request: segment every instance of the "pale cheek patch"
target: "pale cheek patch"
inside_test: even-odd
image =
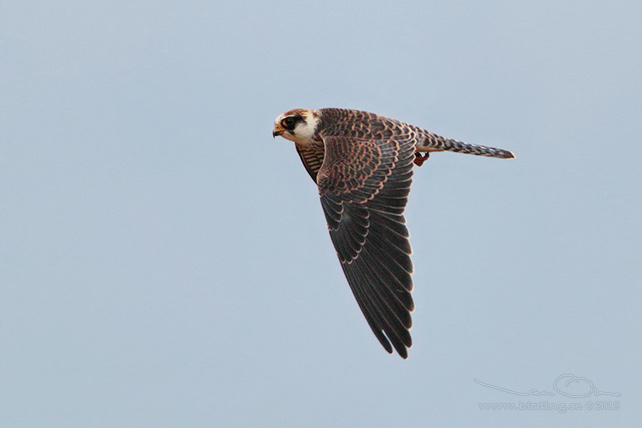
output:
[[[295,129],[296,142],[303,144],[309,144],[314,136],[318,121],[318,118],[311,114],[306,116],[305,121],[298,125]]]

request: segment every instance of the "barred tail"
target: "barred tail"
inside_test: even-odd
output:
[[[430,152],[439,151],[449,151],[474,155],[507,159],[514,158],[514,154],[507,150],[471,144],[439,136],[430,132],[424,130],[419,137],[419,142],[417,145],[417,150]]]

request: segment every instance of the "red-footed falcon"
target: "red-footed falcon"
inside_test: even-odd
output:
[[[399,121],[363,111],[330,108],[316,110],[296,109],[288,111],[276,118],[272,136],[280,136],[293,141],[304,166],[317,185],[329,232],[345,275],[359,306],[376,337],[390,354],[394,348],[402,358],[407,358],[407,350],[412,344],[409,330],[412,325],[411,312],[414,308],[411,292],[413,287],[412,278],[411,248],[404,213],[411,184],[414,165],[421,166],[430,152],[447,151],[507,159],[515,157],[510,151],[489,147],[468,144],[439,136],[431,132]]]

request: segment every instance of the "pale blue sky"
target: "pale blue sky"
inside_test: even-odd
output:
[[[632,426],[641,419],[642,183],[642,5],[639,1],[441,2],[392,2],[218,1],[4,2],[0,4],[0,423],[7,427],[202,427],[225,426],[297,427],[558,426]],[[292,108],[350,107],[387,115],[456,139],[513,150],[518,159],[508,161],[453,154],[435,154],[416,172],[407,215],[414,251],[414,342],[408,361],[386,354],[370,331],[349,290],[331,244],[316,191],[289,141],[271,138],[272,122],[279,113]],[[620,397],[519,396],[479,385],[472,379],[515,391],[551,391],[562,373],[589,379],[598,390],[621,393]],[[479,404],[520,402],[578,404],[617,400],[618,410],[481,410]]]

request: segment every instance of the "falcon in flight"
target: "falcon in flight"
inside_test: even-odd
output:
[[[460,142],[402,122],[371,113],[353,110],[328,108],[316,110],[296,109],[285,112],[275,119],[273,137],[280,136],[293,142],[306,170],[317,185],[329,232],[345,275],[358,304],[374,334],[389,354],[395,349],[404,360],[412,343],[409,331],[412,325],[410,312],[415,308],[411,294],[413,288],[412,277],[411,248],[404,213],[411,184],[414,165],[421,166],[431,152],[448,151],[507,159],[515,157],[510,151]]]

